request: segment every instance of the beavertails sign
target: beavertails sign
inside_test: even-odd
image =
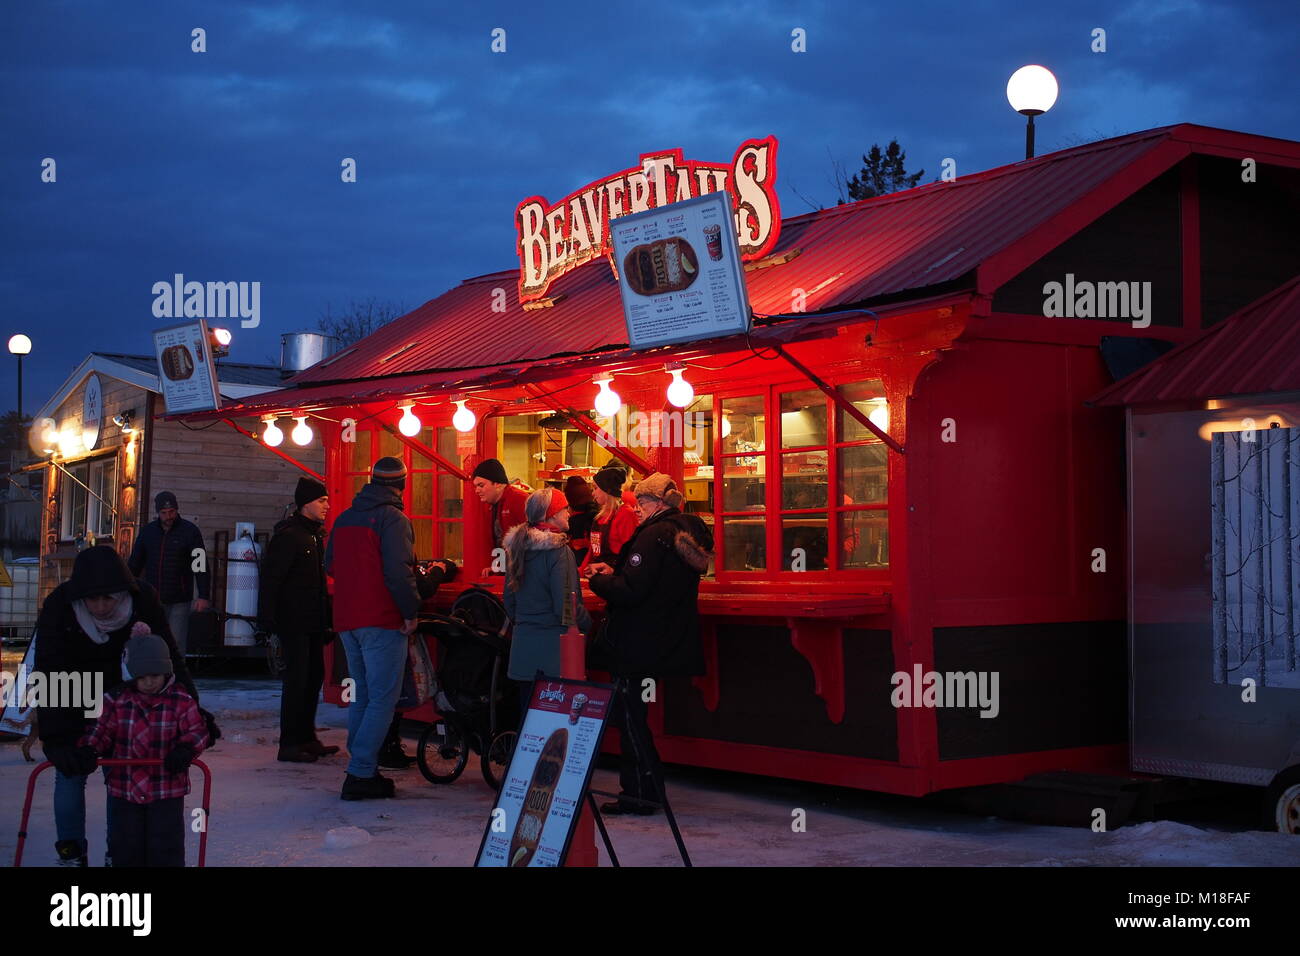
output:
[[[725,189],[731,195],[738,246],[743,260],[759,259],[770,251],[780,232],[780,212],[775,188],[777,141],[773,136],[740,144],[730,165],[685,160],[680,149],[644,154],[639,164],[581,188],[553,205],[540,196],[529,197],[517,206],[516,217],[520,263],[519,295],[521,303],[543,297],[552,281],[595,257],[608,255],[612,249],[609,220]]]

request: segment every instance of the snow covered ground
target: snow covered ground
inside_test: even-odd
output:
[[[1044,866],[1300,866],[1300,839],[1256,831],[1209,830],[1169,821],[1140,824],[1107,833],[1013,822],[943,811],[914,800],[874,794],[844,796],[844,791],[735,775],[670,771],[670,793],[693,863],[706,866],[1017,865]],[[393,774],[399,792],[396,800],[345,802],[338,797],[347,758],[341,754],[306,766],[275,762],[279,686],[269,680],[199,680],[205,706],[216,714],[225,736],[204,759],[212,769],[214,785],[207,860],[211,866],[463,866],[473,862],[493,797],[473,763],[456,783],[437,787],[426,782],[417,769]],[[652,866],[681,865],[663,817],[608,820],[616,851],[624,864]],[[30,763],[24,764],[16,743],[0,745],[0,864],[11,865]],[[41,775],[23,865],[48,865],[53,858],[52,770]],[[93,865],[103,860],[103,778],[93,778],[88,788],[88,827]],[[344,744],[344,710],[322,703],[317,716],[325,742]],[[791,832],[791,812],[798,806],[807,811],[807,832]],[[598,769],[597,787],[617,789],[616,773]],[[197,853],[197,836],[192,837],[187,857],[192,866]]]

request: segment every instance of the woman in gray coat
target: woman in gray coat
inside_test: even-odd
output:
[[[509,678],[519,681],[532,681],[538,670],[553,677],[560,675],[560,637],[572,622],[587,633],[592,622],[581,600],[579,577],[573,551],[568,545],[567,524],[567,503],[561,491],[545,488],[530,494],[525,507],[526,522],[510,528],[502,539],[508,562],[503,595],[506,611],[513,624],[513,635],[508,667]]]

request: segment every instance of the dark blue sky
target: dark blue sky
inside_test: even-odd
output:
[[[278,353],[280,332],[314,327],[323,309],[373,297],[414,307],[467,277],[514,266],[514,206],[530,194],[554,200],[659,148],[682,147],[687,158],[727,163],[742,139],[772,134],[780,140],[778,190],[785,215],[810,211],[796,193],[832,205],[831,157],[855,171],[867,147],[897,137],[929,182],[951,156],[960,175],[1021,159],[1024,122],[1005,101],[1005,80],[1018,66],[1036,61],[1054,70],[1062,88],[1056,108],[1039,120],[1038,151],[1184,121],[1300,140],[1300,105],[1293,68],[1300,4],[1150,0],[1131,2],[908,2],[556,3],[332,2],[14,2],[0,11],[0,242],[0,337],[26,331],[36,344],[25,366],[25,407],[33,411],[90,350],[149,353],[154,283],[182,272],[188,279],[262,282],[261,328],[238,333],[232,359],[258,362]],[[14,402],[13,360],[1,354],[0,409]],[[358,160],[358,183],[340,182],[342,158]],[[44,157],[57,160],[58,182],[39,181]],[[1107,53],[1091,53],[1091,30],[1107,30]],[[491,30],[506,29],[507,53],[491,53]],[[207,31],[207,53],[192,53],[190,30]],[[791,30],[806,30],[807,53],[791,53]]]

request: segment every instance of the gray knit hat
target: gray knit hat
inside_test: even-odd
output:
[[[126,645],[126,669],[133,679],[139,677],[157,674],[173,674],[173,664],[169,649],[164,639],[157,635],[151,633],[130,638]]]

